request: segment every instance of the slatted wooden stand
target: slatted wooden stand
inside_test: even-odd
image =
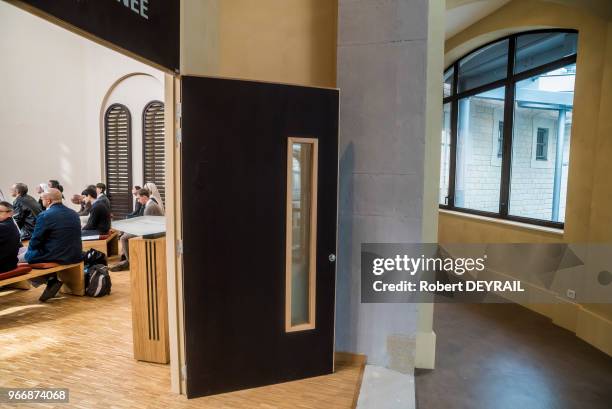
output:
[[[169,353],[166,272],[166,239],[164,237],[155,239],[131,238],[129,243],[131,289],[132,317],[134,356],[137,360],[164,364],[169,362]]]

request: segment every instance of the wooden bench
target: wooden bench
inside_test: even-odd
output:
[[[25,289],[31,288],[30,279],[53,273],[57,273],[59,280],[65,284],[61,287],[61,292],[80,296],[84,295],[84,265],[82,262],[77,264],[60,265],[56,263],[44,263],[28,265],[29,264],[20,264],[16,270],[1,274],[8,276],[8,278],[0,279],[0,287],[11,285],[16,288]],[[18,275],[11,276],[12,274],[18,273]]]
[[[82,241],[83,249],[85,252],[90,249],[94,249],[99,251],[106,255],[107,257],[117,255],[119,254],[119,235],[117,231],[111,230],[108,235],[101,236],[100,240],[92,240]]]

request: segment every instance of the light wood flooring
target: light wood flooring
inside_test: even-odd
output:
[[[244,408],[253,409],[300,408],[304,409],[351,408],[355,406],[363,367],[356,365],[336,365],[337,371],[332,375],[204,398],[189,400],[170,392],[169,366],[137,362],[132,357],[131,313],[128,272],[112,273],[112,295],[97,299],[88,297],[62,296],[43,303],[37,302],[44,286],[26,291],[0,289],[0,387],[16,387],[20,388],[45,387],[69,388],[70,404],[19,404],[19,408],[44,408],[53,407],[98,408],[112,409],[117,408],[206,408],[225,409]]]

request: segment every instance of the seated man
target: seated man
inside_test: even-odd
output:
[[[97,199],[97,191],[89,187],[84,191],[85,201],[91,204],[90,214],[87,223],[82,230],[82,236],[91,236],[108,234],[111,226],[111,215],[110,210],[107,206],[104,201]]]
[[[110,199],[107,197],[106,192],[106,186],[105,184],[100,182],[101,183],[99,183],[95,185],[97,196],[97,200],[101,202],[111,211],[111,206]]]
[[[81,206],[80,207],[80,208],[77,212],[79,216],[89,216],[90,211],[91,207],[91,204],[85,200],[86,193],[84,190],[80,195],[76,194],[72,196],[71,201],[73,204]]]
[[[164,212],[158,201],[154,199],[148,189],[142,188],[137,193],[137,198],[140,203],[144,207],[143,216],[164,216]]]
[[[144,209],[142,216],[164,216],[163,211],[157,202],[150,198],[150,192],[146,189],[140,189],[137,193],[137,199]],[[110,269],[112,271],[120,271],[129,269],[129,239],[136,237],[136,236],[128,233],[124,233],[120,236],[121,248],[121,262],[117,264]]]
[[[23,257],[29,264],[53,262],[61,264],[70,264],[82,262],[82,249],[80,219],[76,212],[62,204],[62,194],[58,189],[50,188],[48,192],[42,194],[43,205],[47,210],[39,214],[28,248]],[[47,287],[39,299],[43,302],[55,296],[63,284],[54,273],[41,278],[31,280],[35,287],[46,281]]]
[[[1,273],[13,270],[17,267],[19,247],[21,247],[20,234],[16,224],[12,218],[13,214],[13,208],[11,204],[2,200],[0,203],[0,273]]]
[[[132,189],[132,193],[134,198],[133,211],[125,217],[128,218],[126,219],[143,216],[144,208],[144,206],[138,200],[138,192],[140,191],[141,187],[136,185]]]
[[[23,183],[15,183],[11,189],[11,195],[16,198],[13,203],[14,219],[21,233],[21,240],[29,240],[33,232],[38,214],[41,213],[42,209],[36,200],[28,194],[28,187]]]

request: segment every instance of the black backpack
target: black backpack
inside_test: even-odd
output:
[[[87,271],[89,267],[96,265],[101,264],[105,266],[107,265],[107,259],[105,254],[97,250],[93,249],[89,249],[88,251],[83,253],[83,258],[85,270]]]
[[[108,267],[101,264],[90,266],[85,274],[85,295],[92,297],[101,297],[110,294],[112,285],[110,276],[108,272]]]

